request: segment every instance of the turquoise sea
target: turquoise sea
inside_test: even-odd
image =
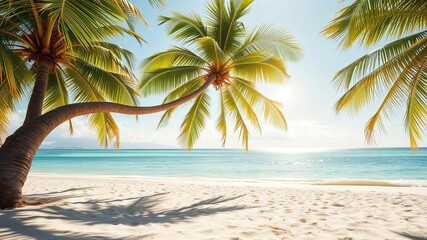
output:
[[[283,151],[277,150],[265,151],[257,150],[247,152],[242,150],[226,150],[222,149],[214,150],[166,150],[162,149],[152,150],[39,150],[33,162],[32,172],[67,174],[129,176],[154,177],[185,178],[203,178],[257,180],[297,181],[328,180],[347,180],[358,179],[383,180],[421,186],[427,186],[427,147],[415,151],[405,148],[388,148],[386,149],[354,149],[332,150],[295,150]]]
[[[369,179],[370,180],[381,180],[418,186],[427,186],[427,147],[416,151],[404,148],[390,148],[388,149],[359,149],[337,150],[317,150],[303,151],[295,150],[279,151],[275,150],[267,151],[256,150],[247,152],[240,150],[163,150],[39,150],[33,162],[32,172],[65,174],[102,175],[184,178],[202,178],[244,180],[304,181]]]

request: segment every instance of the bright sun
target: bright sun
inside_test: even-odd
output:
[[[283,105],[288,106],[291,104],[292,104],[294,97],[294,88],[288,84],[285,85],[281,86],[276,86],[276,87],[272,89],[271,94],[272,92],[272,96],[269,97],[273,99],[273,100],[278,101],[283,104]]]

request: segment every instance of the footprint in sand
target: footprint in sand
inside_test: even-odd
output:
[[[255,232],[249,231],[251,232],[241,232],[242,235],[246,237],[251,237],[255,235],[257,233]]]
[[[290,233],[290,231],[283,228],[278,227],[274,226],[266,225],[262,225],[269,228],[271,229],[271,230],[275,235],[288,234]]]
[[[332,206],[337,207],[344,207],[346,206],[338,203],[333,203]]]
[[[239,227],[240,226],[230,225],[225,226],[229,229],[235,229]]]
[[[206,230],[202,230],[201,233],[206,234],[212,234],[213,232],[213,230],[211,229],[204,229]]]

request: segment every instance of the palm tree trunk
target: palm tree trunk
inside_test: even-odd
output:
[[[39,57],[37,64],[37,69],[35,83],[29,103],[27,109],[27,111],[24,123],[25,124],[32,120],[41,115],[42,111],[43,103],[47,89],[49,75],[51,71],[53,62],[49,57]]]
[[[96,113],[103,113],[107,112],[124,114],[139,115],[155,113],[167,110],[178,106],[196,97],[205,91],[216,78],[216,75],[211,75],[206,81],[201,88],[190,94],[184,97],[168,103],[160,105],[147,107],[128,106],[120,104],[104,102],[95,102],[72,104],[60,107],[38,117],[19,128],[16,132],[7,138],[5,142],[0,148],[0,209],[20,207],[24,205],[24,199],[22,193],[22,188],[25,182],[31,166],[33,157],[41,144],[48,134],[62,123],[75,117]]]

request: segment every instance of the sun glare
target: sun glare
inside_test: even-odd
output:
[[[271,90],[272,95],[270,97],[274,100],[279,102],[286,106],[290,106],[293,103],[294,95],[295,92],[293,87],[288,84],[287,85],[279,86],[278,86]]]

